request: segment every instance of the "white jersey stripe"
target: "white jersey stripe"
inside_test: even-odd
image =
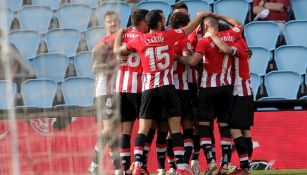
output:
[[[136,72],[132,72],[132,87],[131,92],[133,93],[137,93],[137,91],[138,83],[142,83],[140,82],[138,82],[137,77],[138,73]]]
[[[217,87],[216,79],[217,75],[218,74],[212,74],[211,79],[211,83],[210,81],[211,87]]]
[[[125,71],[124,75],[123,84],[123,92],[127,92],[128,87],[129,73],[128,71]]]

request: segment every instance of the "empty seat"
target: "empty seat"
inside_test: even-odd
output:
[[[166,2],[171,5],[176,3],[176,0],[144,0],[147,1],[155,1]]]
[[[96,11],[96,15],[98,18],[99,23],[102,27],[104,24],[104,15],[106,12],[111,10],[117,12],[118,16],[119,15],[121,23],[121,27],[126,27],[128,23],[130,14],[131,14],[131,10],[132,10],[130,6],[126,3],[122,2],[106,2],[100,5],[99,5]]]
[[[59,53],[64,54],[69,57],[75,56],[78,45],[80,38],[80,34],[77,30],[71,29],[55,29],[48,31],[46,34],[46,41],[49,54],[50,53],[54,52],[55,53]]]
[[[15,99],[15,96],[17,92],[17,87],[16,83],[7,81],[8,80],[0,80],[0,93],[1,91],[0,100],[0,110],[1,110],[9,109],[11,104],[12,105],[11,107],[15,106],[14,105],[13,103]],[[11,96],[10,94],[9,92],[11,92]],[[9,103],[11,102],[12,104]],[[10,88],[12,89],[9,89]]]
[[[256,99],[256,97],[260,84],[260,76],[256,74],[252,73],[251,73],[250,77],[251,81],[251,83],[253,91],[254,99]]]
[[[83,4],[89,5],[90,7],[94,8],[98,6],[98,0],[70,0],[70,3],[74,3]]]
[[[48,31],[49,24],[52,17],[52,11],[49,7],[43,6],[26,6],[24,7],[18,11],[18,16],[21,27],[21,29],[32,30],[39,31],[37,32],[44,33]]]
[[[0,8],[0,14],[1,18],[0,23],[0,29],[7,33],[10,31],[10,27],[13,20],[14,16],[13,12],[9,9],[8,8],[4,9],[5,8]]]
[[[307,12],[306,14],[307,1],[305,0],[293,0],[291,1],[292,5],[292,8],[294,12],[295,18],[295,19],[300,20],[307,20]]]
[[[284,26],[284,33],[286,41],[288,45],[301,45],[307,47],[307,37],[306,33],[307,25],[307,20],[294,20],[296,21],[291,21],[287,22]]]
[[[89,29],[85,32],[85,34],[87,45],[89,50],[92,50],[98,43],[101,38],[107,34],[107,32],[105,28],[104,27],[100,27],[96,26],[98,27],[93,27]]]
[[[87,30],[87,28],[91,15],[91,7],[87,5],[83,4],[64,4],[57,10],[57,14],[59,22],[61,28],[75,29],[79,31],[79,32]]]
[[[72,77],[71,78],[67,78],[62,84],[62,90],[64,98],[65,104],[66,105],[88,106],[90,106],[93,104],[94,94],[94,80],[90,78]]]
[[[4,0],[4,4],[2,3],[0,3],[2,6],[3,4],[5,8],[8,8],[12,10],[13,11],[18,11],[19,9],[22,5],[22,0]]]
[[[37,52],[40,41],[40,35],[38,32],[29,30],[21,30],[17,31],[14,31],[10,32],[8,38],[10,43],[14,44],[20,52],[23,57],[23,58],[28,59],[35,57]]]
[[[52,80],[56,82],[60,82],[64,80],[65,79],[65,75],[69,62],[69,60],[65,55],[48,53],[49,54],[46,54],[40,55],[34,58],[32,64],[35,71],[36,77],[39,79],[48,79]]]
[[[244,34],[246,38],[248,45],[248,46],[257,47],[262,47],[270,50],[274,50],[276,46],[277,41],[279,34],[279,28],[278,24],[275,23],[270,21],[259,21],[257,22],[252,22],[246,25],[244,29]]]
[[[306,47],[298,46],[281,46],[275,50],[275,58],[278,70],[286,70],[296,72],[300,74],[304,74],[306,73],[307,63],[307,49]]]
[[[74,64],[76,71],[78,77],[89,77],[93,78],[94,76],[92,72],[92,52],[89,52],[85,51],[87,52],[82,52],[76,55],[74,59]]]
[[[188,7],[190,15],[190,18],[191,20],[195,18],[197,14],[197,12],[208,11],[209,11],[209,5],[207,1],[203,1],[199,0],[200,1],[194,1],[184,0],[179,2],[184,2]]]
[[[250,71],[253,73],[260,75],[264,75],[266,72],[267,67],[270,59],[271,59],[271,55],[270,51],[264,48],[260,47],[249,47],[252,51],[252,56],[250,59]]]
[[[32,1],[32,5],[48,6],[49,7],[53,10],[55,10],[59,8],[60,4],[60,0],[30,0]]]
[[[245,20],[249,9],[249,5],[247,1],[243,0],[219,0],[215,2],[214,1],[213,8],[215,13],[222,15],[231,17],[237,20],[243,24],[245,23]]]
[[[21,88],[21,93],[25,107],[26,107],[49,108],[53,106],[53,101],[55,97],[57,89],[57,85],[56,82],[49,80],[40,80],[36,79],[34,80],[27,80],[22,83]]]
[[[298,90],[301,83],[301,76],[298,74],[294,72],[288,71],[272,71],[265,76],[265,84],[268,95],[269,96],[265,98],[268,99],[278,99],[282,98],[283,99],[296,99]]]
[[[137,8],[150,10],[154,10],[157,9],[162,10],[166,20],[167,20],[170,14],[171,10],[171,8],[169,4],[165,2],[161,1],[145,1],[141,2],[137,4]]]

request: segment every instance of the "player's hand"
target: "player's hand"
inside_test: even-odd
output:
[[[210,14],[207,12],[198,12],[197,15],[202,17],[203,18],[208,16]]]

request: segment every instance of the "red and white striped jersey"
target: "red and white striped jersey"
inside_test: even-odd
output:
[[[142,91],[142,77],[143,71],[142,69],[140,57],[138,53],[134,52],[131,52],[127,57],[127,63],[124,63],[119,66],[118,74],[117,76],[115,92],[128,93],[141,93]],[[133,39],[138,38],[142,33],[137,30],[133,28],[129,28],[128,30],[123,33],[122,40],[123,43],[127,43]]]
[[[232,57],[222,52],[220,52],[218,47],[214,43],[211,38],[207,37],[202,37],[198,42],[195,51],[204,55],[203,60],[204,64],[203,71],[201,75],[200,84],[199,86],[203,88],[212,87],[217,87],[224,86],[232,84],[232,78],[231,74],[232,74],[231,68],[232,64]],[[231,29],[217,34],[226,42],[234,42],[241,38],[242,31],[241,27],[235,27]]]
[[[250,79],[249,62],[249,57],[248,55],[246,42],[242,37],[239,41],[234,43],[230,44],[236,50],[236,54],[234,57],[234,67],[233,72],[234,70],[233,77],[234,81],[233,85],[234,85],[233,95],[242,96],[248,96],[253,95],[253,93]]]
[[[178,61],[175,61],[173,66],[174,84],[176,89],[183,90],[188,90],[188,80],[187,82],[188,76],[188,67],[189,67]],[[176,42],[174,47],[174,51],[176,55],[178,55],[183,56],[183,52],[186,51],[191,51],[192,53],[192,47],[190,43],[187,38],[185,38]]]
[[[181,29],[169,29],[171,30],[162,31],[151,33],[144,34],[137,39],[131,40],[127,45],[127,49],[131,51],[137,51],[140,55],[144,76],[143,85],[143,90],[146,90],[167,85],[172,85],[174,84],[172,67],[174,62],[174,45],[176,41],[181,39],[185,37],[185,32]]]
[[[193,50],[193,52],[196,47],[198,40],[202,38],[202,35],[200,30],[195,30],[195,31],[188,35],[188,39],[192,46]],[[193,69],[190,67],[186,68],[188,69],[188,83],[196,83],[198,79],[198,76],[199,72],[197,70]]]

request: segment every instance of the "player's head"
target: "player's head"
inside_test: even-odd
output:
[[[163,14],[163,11],[159,10],[151,10],[146,16],[146,22],[148,26],[149,29],[154,30],[164,30],[165,28],[165,18]]]
[[[219,24],[219,23],[218,19],[212,16],[209,16],[205,17],[203,22],[204,26],[204,29],[207,31],[211,29],[211,30],[213,29],[218,30]]]
[[[120,22],[118,14],[114,11],[107,11],[104,15],[104,20],[105,26],[107,30],[108,33],[111,34],[116,33],[120,27]]]
[[[222,23],[219,23],[218,28],[219,26],[219,31],[223,31],[230,30],[230,26],[226,24]]]
[[[172,13],[181,12],[187,14],[185,15],[189,15],[188,6],[183,2],[179,2],[175,4],[172,6]]]
[[[148,27],[145,21],[146,15],[147,15],[149,11],[144,9],[138,9],[134,10],[131,16],[131,22],[132,26],[136,27],[139,30],[144,33],[146,33],[148,31]]]
[[[181,12],[177,12],[172,14],[169,21],[170,27],[174,29],[178,29],[187,25],[190,21],[189,16],[186,14]]]

